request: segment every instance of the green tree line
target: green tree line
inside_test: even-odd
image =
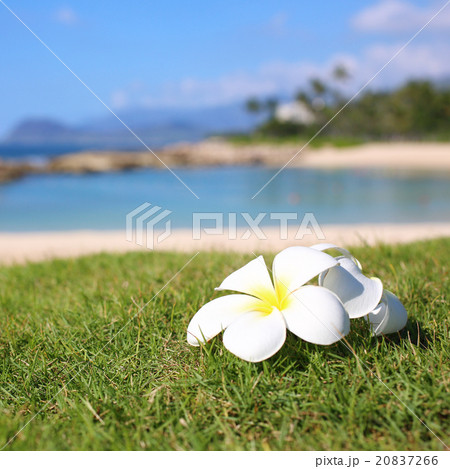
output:
[[[348,104],[330,124],[321,132],[321,136],[352,138],[367,140],[395,140],[399,139],[418,140],[450,140],[450,87],[440,87],[429,81],[414,80],[392,90],[377,91],[369,90],[362,93]],[[337,113],[348,102],[349,97],[343,95],[336,83],[349,80],[349,75],[344,67],[337,67],[333,74],[333,82],[329,84],[317,78],[311,80],[307,88],[297,91],[294,99],[302,104],[313,117],[313,121],[309,123],[301,123],[277,119],[276,109],[279,102],[273,98],[262,100],[252,98],[247,101],[246,107],[249,112],[257,113],[266,112],[267,118],[255,131],[255,136],[270,137],[285,137],[298,136],[307,138],[313,135]]]

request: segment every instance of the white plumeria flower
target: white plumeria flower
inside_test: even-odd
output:
[[[397,332],[404,328],[407,322],[407,312],[400,300],[391,292],[387,290],[384,290],[380,304],[368,315],[367,319],[369,322],[375,335],[383,335]]]
[[[319,276],[319,285],[323,286],[336,293],[344,305],[351,319],[362,317],[367,315],[376,308],[380,301],[383,293],[383,285],[379,278],[368,278],[362,272],[361,263],[345,249],[329,243],[321,243],[310,247],[319,251],[324,251],[332,249],[339,251],[342,255],[336,258],[338,264]]]
[[[407,312],[398,298],[391,292],[383,289],[382,282],[377,278],[369,278],[363,275],[361,265],[357,259],[352,256],[348,250],[332,244],[324,243],[312,246],[312,248],[321,251],[333,249],[338,251],[343,255],[335,258],[340,264],[319,275],[319,284],[335,292],[342,301],[351,319],[365,316],[372,328],[375,335],[387,334],[399,331],[407,324]]]
[[[337,262],[333,257],[319,251],[304,247],[290,247],[279,253],[273,261],[273,284],[262,255],[228,276],[216,290],[230,290],[240,292],[215,299],[204,305],[195,315],[188,326],[187,339],[190,344],[196,346],[209,340],[224,330],[223,343],[228,350],[242,359],[252,362],[259,362],[272,356],[280,349],[285,341],[287,329],[304,340],[316,344],[327,345],[338,341],[349,332],[350,324],[349,317],[337,295],[322,286],[303,285],[322,272],[335,266]]]

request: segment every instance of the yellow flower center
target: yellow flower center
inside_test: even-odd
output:
[[[270,314],[273,310],[275,308],[281,311],[289,306],[294,299],[293,295],[288,290],[282,283],[278,282],[276,285],[275,289],[262,289],[257,292],[258,296],[263,302],[258,309],[262,312],[266,314]]]

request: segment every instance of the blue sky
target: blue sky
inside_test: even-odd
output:
[[[252,94],[292,93],[314,75],[326,78],[336,63],[345,63],[353,75],[348,89],[356,89],[372,76],[446,1],[379,0],[363,2],[356,0],[314,2],[293,0],[223,1],[117,1],[3,0],[94,92],[120,115],[121,110],[134,107],[200,106],[239,101]],[[28,117],[50,117],[77,124],[87,118],[104,115],[106,110],[44,47],[0,2],[0,98],[0,136],[19,120]],[[392,86],[410,77],[429,77],[437,79],[450,76],[450,5],[424,31],[374,82],[372,86]]]

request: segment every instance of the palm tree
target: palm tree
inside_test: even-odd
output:
[[[254,114],[261,112],[263,107],[261,102],[256,98],[250,98],[246,101],[245,105],[247,111],[251,113],[256,113]]]
[[[314,78],[310,80],[310,84],[314,92],[317,96],[321,96],[325,94],[327,90],[327,86],[318,78]]]
[[[338,82],[346,82],[351,76],[347,69],[344,65],[340,64],[338,64],[334,69],[332,73],[334,79]]]
[[[271,98],[267,98],[264,104],[265,109],[268,111],[270,119],[273,119],[275,114],[275,112],[278,106],[278,99],[277,99],[273,97],[269,97]]]

